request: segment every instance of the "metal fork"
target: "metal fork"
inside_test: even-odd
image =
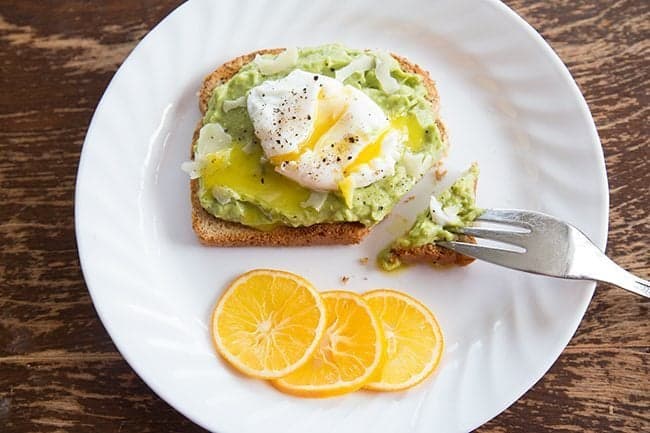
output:
[[[568,279],[594,280],[609,283],[646,297],[650,297],[650,282],[637,277],[618,266],[602,252],[577,228],[563,221],[543,213],[511,209],[487,209],[477,220],[518,227],[519,231],[514,231],[472,226],[456,230],[460,233],[516,246],[524,249],[524,251],[516,251],[490,246],[459,242],[437,242],[438,245],[451,249],[459,253],[495,264],[532,273]]]

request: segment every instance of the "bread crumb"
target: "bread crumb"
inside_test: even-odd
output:
[[[342,276],[341,278],[341,282],[344,284],[347,284],[348,280],[349,282],[350,277],[346,276]]]
[[[434,173],[436,181],[440,181],[447,173],[447,169],[442,165],[441,164],[437,165]]]
[[[415,199],[415,195],[412,195],[408,197],[402,202],[404,203],[408,203],[413,200]]]
[[[363,258],[359,258],[361,259],[359,260],[362,265],[366,265],[368,263],[369,259],[368,257],[361,257]]]

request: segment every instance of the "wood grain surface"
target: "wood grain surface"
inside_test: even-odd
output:
[[[80,272],[74,233],[73,206],[75,176],[83,138],[95,107],[113,73],[140,39],[179,3],[171,0],[111,1],[61,0],[47,2],[2,0],[0,7],[0,432],[203,432],[151,392],[120,356],[97,318]],[[650,2],[642,0],[578,1],[509,0],[509,4],[546,38],[570,69],[589,103],[603,144],[610,184],[611,208],[608,254],[617,262],[647,279],[650,273],[650,181],[649,146]],[[649,302],[622,290],[600,285],[579,330],[550,372],[514,405],[477,431],[482,432],[546,432],[551,431],[650,432],[650,341]]]

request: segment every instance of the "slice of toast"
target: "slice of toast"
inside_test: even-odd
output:
[[[358,244],[369,232],[371,228],[357,222],[322,223],[303,227],[278,227],[270,231],[261,231],[238,223],[227,221],[214,217],[201,206],[197,192],[199,188],[198,179],[193,179],[191,183],[192,226],[202,244],[212,246],[297,246],[347,244]],[[279,54],[284,48],[259,50],[230,60],[205,77],[199,92],[199,106],[201,113],[205,115],[213,89],[227,81],[245,65],[252,61],[257,54]],[[402,57],[392,54],[404,71],[415,73],[422,77],[424,85],[428,92],[428,98],[437,114],[439,107],[439,96],[434,82],[426,71]],[[443,123],[438,118],[437,123],[443,142],[447,142],[447,134]],[[194,132],[192,143],[197,139],[202,123],[199,122]]]

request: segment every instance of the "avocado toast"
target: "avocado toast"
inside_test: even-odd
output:
[[[325,205],[320,209],[293,210],[293,215],[276,214],[267,208],[261,211],[248,212],[256,202],[248,197],[245,203],[239,200],[239,193],[233,200],[233,184],[226,189],[229,195],[227,206],[213,199],[216,186],[207,183],[208,176],[191,179],[192,225],[202,244],[218,246],[251,246],[349,244],[359,242],[377,222],[381,221],[399,199],[421,176],[423,172],[437,165],[446,153],[447,138],[444,126],[438,117],[438,96],[434,83],[425,70],[401,57],[392,54],[398,69],[390,71],[404,82],[422,92],[433,123],[421,133],[432,134],[431,142],[430,159],[417,168],[423,170],[389,195],[385,206],[375,204],[376,190],[390,181],[383,180],[369,187],[356,189],[356,202],[346,208],[344,199],[339,191],[326,193]],[[224,102],[237,99],[230,94],[243,90],[232,87],[233,77],[239,77],[239,84],[251,79],[237,74],[243,71],[253,76],[251,64],[257,56],[270,57],[283,53],[282,48],[254,52],[234,59],[219,67],[205,78],[199,93],[199,107],[204,117],[197,126],[192,143],[192,155],[195,156],[202,127],[215,121],[223,124],[233,136],[237,138],[237,127],[241,125],[231,121],[236,116],[232,110],[224,111]],[[339,46],[325,46],[300,53],[318,59],[313,50],[325,50],[325,64],[328,70],[324,70],[323,64],[311,68],[333,75],[346,66],[365,52],[351,51]],[[376,95],[375,99],[391,104],[397,95],[379,95],[377,80],[372,72],[366,72],[363,82],[374,88],[367,92]],[[267,175],[258,177],[261,185],[270,185],[279,175],[267,171]],[[258,141],[249,129],[238,141]],[[360,200],[368,197],[368,207],[377,206],[371,211],[363,207],[367,204]],[[237,175],[244,170],[244,165],[230,164],[238,169]],[[240,108],[238,116],[245,116],[245,110]],[[353,78],[363,75],[362,71],[355,74]],[[268,164],[261,155],[261,164]],[[289,216],[296,218],[297,222],[293,223]],[[282,183],[293,181],[282,178]],[[253,86],[244,89],[248,93]],[[336,60],[337,55],[344,58]],[[373,190],[372,194],[364,191]]]
[[[449,265],[464,266],[474,261],[474,259],[436,245],[436,241],[450,241],[459,239],[466,242],[475,243],[474,237],[454,234],[454,229],[468,225],[484,212],[476,206],[475,200],[479,171],[478,165],[474,163],[453,182],[449,187],[430,199],[429,207],[420,213],[410,229],[379,253],[377,260],[379,267],[386,271],[393,271],[406,264],[415,263],[427,263],[440,266]]]

